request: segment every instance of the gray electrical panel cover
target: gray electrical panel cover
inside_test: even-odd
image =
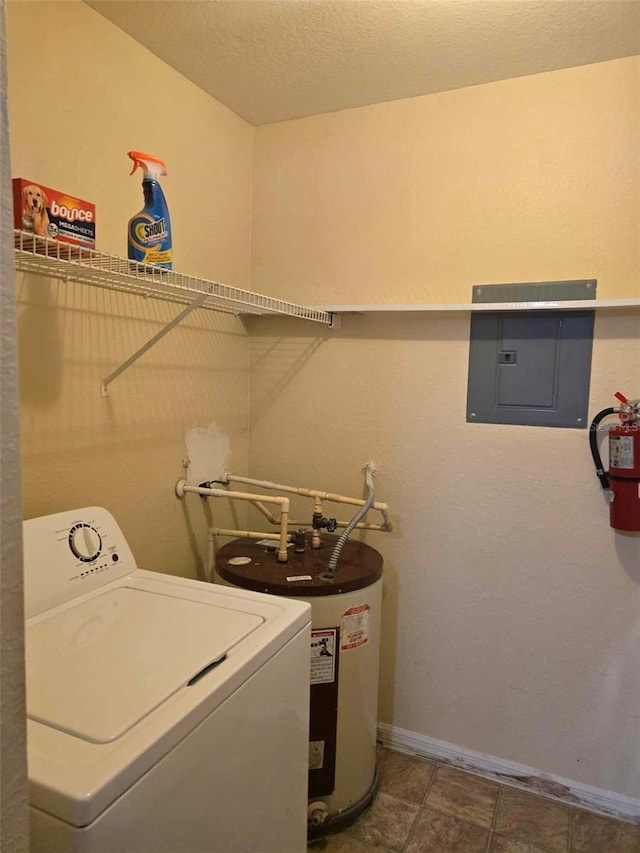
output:
[[[587,419],[594,320],[593,310],[554,310],[547,309],[472,313],[471,325],[467,405],[467,421],[474,423],[493,423],[573,428],[587,428]],[[595,299],[596,280],[486,285],[473,287],[473,303],[560,301]]]

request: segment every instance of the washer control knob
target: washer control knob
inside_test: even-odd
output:
[[[70,548],[75,557],[82,562],[91,562],[97,558],[100,554],[102,546],[102,540],[96,529],[87,523],[79,523],[70,528],[68,539]]]

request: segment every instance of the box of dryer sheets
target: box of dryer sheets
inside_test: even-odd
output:
[[[14,228],[76,246],[95,249],[95,205],[91,203],[38,183],[21,178],[13,178]]]

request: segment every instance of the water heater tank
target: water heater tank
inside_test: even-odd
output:
[[[216,556],[216,580],[225,584],[307,601],[312,606],[312,632],[310,650],[311,704],[310,709],[309,778],[310,838],[337,831],[351,824],[371,802],[377,787],[376,758],[377,706],[383,561],[377,550],[361,542],[347,541],[342,550],[335,580],[327,583],[322,577],[337,538],[326,535],[320,549],[306,548],[302,554],[289,549],[289,563],[278,563],[272,548],[250,539],[238,539],[220,548]]]

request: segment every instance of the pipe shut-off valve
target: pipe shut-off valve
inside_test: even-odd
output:
[[[321,512],[314,512],[312,518],[312,527],[316,530],[326,529],[328,533],[333,533],[337,528],[338,523],[336,518],[324,518]]]

